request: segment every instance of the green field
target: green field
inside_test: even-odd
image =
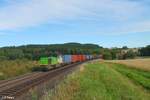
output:
[[[31,72],[31,68],[32,68],[37,65],[38,65],[37,62],[31,61],[24,59],[20,60],[4,60],[0,61],[0,80],[2,80],[15,77],[23,74]]]
[[[70,75],[54,90],[52,92],[48,92],[48,94],[44,96],[44,100],[149,100],[150,96],[150,72],[146,71],[144,71],[128,67],[126,67],[126,65],[117,64],[102,62],[101,63],[97,62],[95,63],[90,63],[81,68],[82,70],[76,72]]]

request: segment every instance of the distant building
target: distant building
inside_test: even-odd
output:
[[[132,51],[134,53],[138,53],[139,51],[139,49],[137,48],[127,48],[129,49],[125,49],[121,50],[121,53],[124,54],[130,51]]]

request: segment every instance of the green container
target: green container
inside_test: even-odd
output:
[[[58,64],[58,58],[56,57],[50,57],[51,61],[51,65],[55,65]]]
[[[40,60],[40,65],[48,65],[48,61],[49,63],[48,58],[49,57],[41,57]]]

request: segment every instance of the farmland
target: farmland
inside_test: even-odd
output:
[[[123,60],[108,60],[107,62],[117,63],[122,64],[124,64],[128,66],[129,67],[135,68],[147,71],[148,69],[150,72],[150,58],[146,58],[144,59],[137,59]]]
[[[47,95],[43,96],[44,100],[50,100],[48,99],[57,100],[106,100],[149,100],[150,96],[150,72],[148,71],[144,71],[140,69],[138,69],[139,67],[134,68],[128,67],[128,65],[119,64],[106,62],[95,62],[93,63],[89,63],[81,67],[80,68],[80,69],[69,76],[60,84],[57,86],[55,90],[46,93]]]
[[[0,63],[0,80],[2,80],[15,77],[23,74],[31,72],[31,68],[37,65],[37,62],[31,61],[24,59],[20,60],[1,60]]]

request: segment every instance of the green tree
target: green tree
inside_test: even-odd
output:
[[[108,50],[106,53],[106,50],[103,54],[103,58],[107,60],[111,60],[112,59],[112,55],[110,51],[109,53]]]

